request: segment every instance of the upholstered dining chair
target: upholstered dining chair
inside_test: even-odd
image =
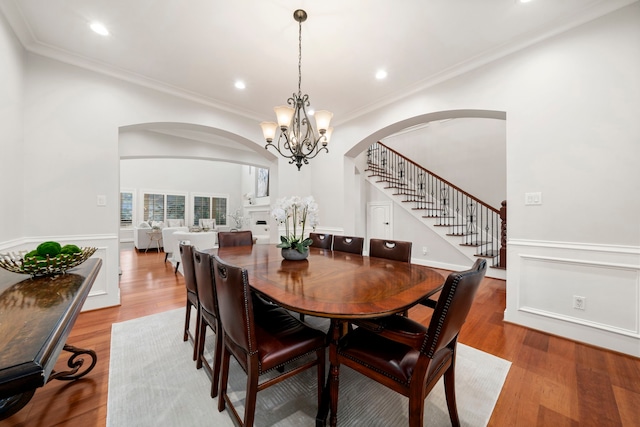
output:
[[[382,258],[405,262],[410,262],[411,258],[412,242],[406,241],[399,241],[371,238],[369,246],[369,256],[372,257]]]
[[[342,236],[334,236],[333,245],[333,250],[338,251],[352,253],[361,255],[363,251],[364,243],[364,237]]]
[[[174,274],[177,274],[178,269],[180,262],[180,258],[177,253],[175,253],[178,246],[179,240],[178,238],[174,237],[174,233],[178,231],[188,231],[188,227],[178,226],[180,227],[166,227],[162,229],[163,249],[165,253],[165,258],[164,260],[165,264],[169,257],[176,263]]]
[[[403,316],[388,316],[381,319],[376,324],[363,323],[340,339],[337,346],[337,363],[348,366],[358,372],[409,398],[409,427],[423,427],[424,411],[424,400],[442,376],[444,376],[444,386],[450,420],[453,426],[459,426],[454,382],[457,341],[459,332],[466,319],[478,288],[486,272],[486,261],[479,258],[469,270],[451,273],[447,278],[437,301],[424,304],[435,308],[428,327]],[[330,384],[332,394],[338,395],[338,377],[332,375]],[[331,412],[337,415],[337,402],[331,402]]]
[[[369,246],[369,256],[410,263],[411,259],[412,242],[406,241],[399,241],[371,238]],[[402,313],[405,317],[408,316],[408,310]]]
[[[218,232],[218,246],[221,247],[244,246],[253,245],[253,238],[252,231],[248,230],[243,231],[227,232]]]
[[[323,249],[331,249],[333,241],[333,234],[309,233],[309,237],[312,241],[311,246]]]
[[[253,300],[250,296],[250,290],[247,270],[227,264],[214,255],[213,263],[214,281],[218,302],[223,338],[222,361],[218,402],[218,410],[223,411],[227,404],[233,417],[240,426],[252,427],[254,422],[257,393],[313,366],[317,366],[317,388],[319,405],[323,388],[325,365],[325,334],[301,322],[284,309],[275,305],[268,309],[254,309]],[[244,405],[244,415],[242,420],[227,394],[230,358],[232,354],[247,375],[246,395]],[[259,377],[270,370],[277,375],[259,383]],[[285,370],[279,370],[295,360],[301,361],[296,367]]]
[[[181,258],[183,266],[183,273],[187,292],[185,320],[183,341],[189,340],[194,344],[193,360],[197,359],[197,350],[198,344],[197,339],[199,334],[198,323],[196,320],[196,330],[192,333],[190,329],[191,309],[193,306],[196,310],[198,320],[200,317],[200,306],[194,266],[193,255],[194,247],[191,245],[180,243],[179,248]]]
[[[204,367],[205,371],[211,380],[211,397],[217,397],[221,361],[222,341],[217,301],[213,279],[211,257],[207,252],[203,252],[196,249],[193,253],[193,260],[200,307],[198,322],[198,327],[196,367],[199,369]],[[205,355],[205,351],[206,333],[208,327],[215,335],[215,347],[212,362],[210,365]]]

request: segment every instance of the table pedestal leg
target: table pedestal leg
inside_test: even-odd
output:
[[[342,335],[343,325],[343,321],[339,319],[332,319],[330,330],[329,357],[330,365],[329,374],[323,391],[321,404],[320,404],[316,418],[316,427],[325,427],[327,416],[330,411],[330,426],[335,427],[337,423],[338,379],[339,381],[339,367],[337,363],[337,345],[339,340]]]

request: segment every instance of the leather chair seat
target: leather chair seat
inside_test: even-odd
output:
[[[273,304],[267,303],[263,310],[254,310],[255,322],[255,333],[258,345],[257,351],[258,355],[260,372],[263,373],[289,362],[294,354],[311,353],[326,345],[326,335],[322,332],[306,325],[294,317],[286,310]],[[243,350],[232,342],[226,343],[236,355],[240,363],[244,363]]]
[[[387,339],[378,334],[368,331],[363,328],[357,328],[341,341],[338,350],[339,354],[380,373],[408,387],[420,352],[407,345]],[[449,366],[454,352],[449,348],[445,347],[435,354],[427,375],[428,381],[433,377],[439,377],[438,373]],[[402,319],[400,316],[393,316]]]

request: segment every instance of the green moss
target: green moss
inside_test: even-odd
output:
[[[49,242],[44,242],[37,246],[37,251],[38,255],[45,257],[48,255],[51,257],[55,257],[60,253],[62,248],[58,242],[51,241],[47,241]]]
[[[35,249],[25,254],[24,258],[26,259],[27,258],[33,257],[38,255],[38,253],[36,249]]]
[[[71,254],[81,253],[82,251],[77,245],[69,244],[64,246],[60,249],[62,254],[66,254],[73,255]]]

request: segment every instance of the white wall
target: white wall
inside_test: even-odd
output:
[[[427,89],[388,107],[357,119],[340,129],[334,139],[354,141],[346,155],[355,156],[373,142],[420,120],[410,120],[432,112],[471,108],[506,112],[508,231],[509,240],[506,320],[640,356],[640,168],[636,165],[640,155],[640,122],[637,118],[640,107],[640,4],[636,3],[443,84]],[[524,206],[524,193],[542,191],[542,206]],[[585,296],[591,305],[583,312],[571,308],[573,295]],[[347,219],[360,207],[347,203],[353,191],[346,189],[344,199]]]
[[[24,192],[22,185],[22,174],[24,162],[22,153],[23,139],[23,106],[25,62],[25,52],[3,17],[0,13],[0,78],[0,129],[2,133],[0,140],[0,175],[3,183],[0,188],[0,250],[2,241],[11,241],[22,237],[23,221]]]

